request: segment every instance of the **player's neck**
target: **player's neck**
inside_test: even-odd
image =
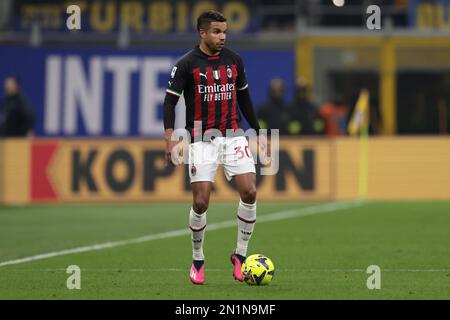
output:
[[[220,51],[214,51],[210,50],[208,46],[205,43],[201,42],[200,43],[199,47],[202,52],[209,56],[216,56],[220,54]]]

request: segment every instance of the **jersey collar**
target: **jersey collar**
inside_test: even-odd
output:
[[[222,50],[219,54],[219,55],[214,56],[210,56],[206,54],[200,49],[199,45],[196,45],[195,49],[200,55],[208,60],[219,60],[221,56],[222,52]]]

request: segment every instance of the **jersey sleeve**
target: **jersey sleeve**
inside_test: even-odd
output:
[[[188,69],[186,60],[179,60],[173,68],[171,72],[169,82],[168,80],[168,85],[166,89],[166,93],[175,96],[180,97],[184,89],[185,85],[187,81],[188,74],[187,69]]]
[[[236,81],[236,89],[240,91],[240,90],[244,90],[247,89],[248,85],[245,69],[244,64],[241,58],[242,57],[238,57],[237,66],[238,71],[238,75]]]

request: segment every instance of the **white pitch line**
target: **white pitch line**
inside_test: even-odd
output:
[[[161,239],[171,238],[190,234],[190,230],[187,228],[165,232],[157,234],[153,234],[131,239],[103,243],[46,253],[36,255],[19,259],[0,262],[0,267],[10,265],[25,263],[38,260],[42,260],[65,255],[81,253],[112,248],[126,245],[146,242]],[[312,215],[321,213],[330,212],[362,206],[368,202],[363,201],[352,201],[348,202],[335,202],[298,209],[277,212],[260,216],[256,219],[258,223],[282,220],[297,217]],[[236,220],[229,220],[223,222],[208,224],[207,231],[218,230],[234,226],[236,226]]]

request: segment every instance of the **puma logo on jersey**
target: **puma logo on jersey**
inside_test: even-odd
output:
[[[207,72],[204,73],[206,74],[200,73],[200,76],[205,78],[206,80],[207,78]]]

